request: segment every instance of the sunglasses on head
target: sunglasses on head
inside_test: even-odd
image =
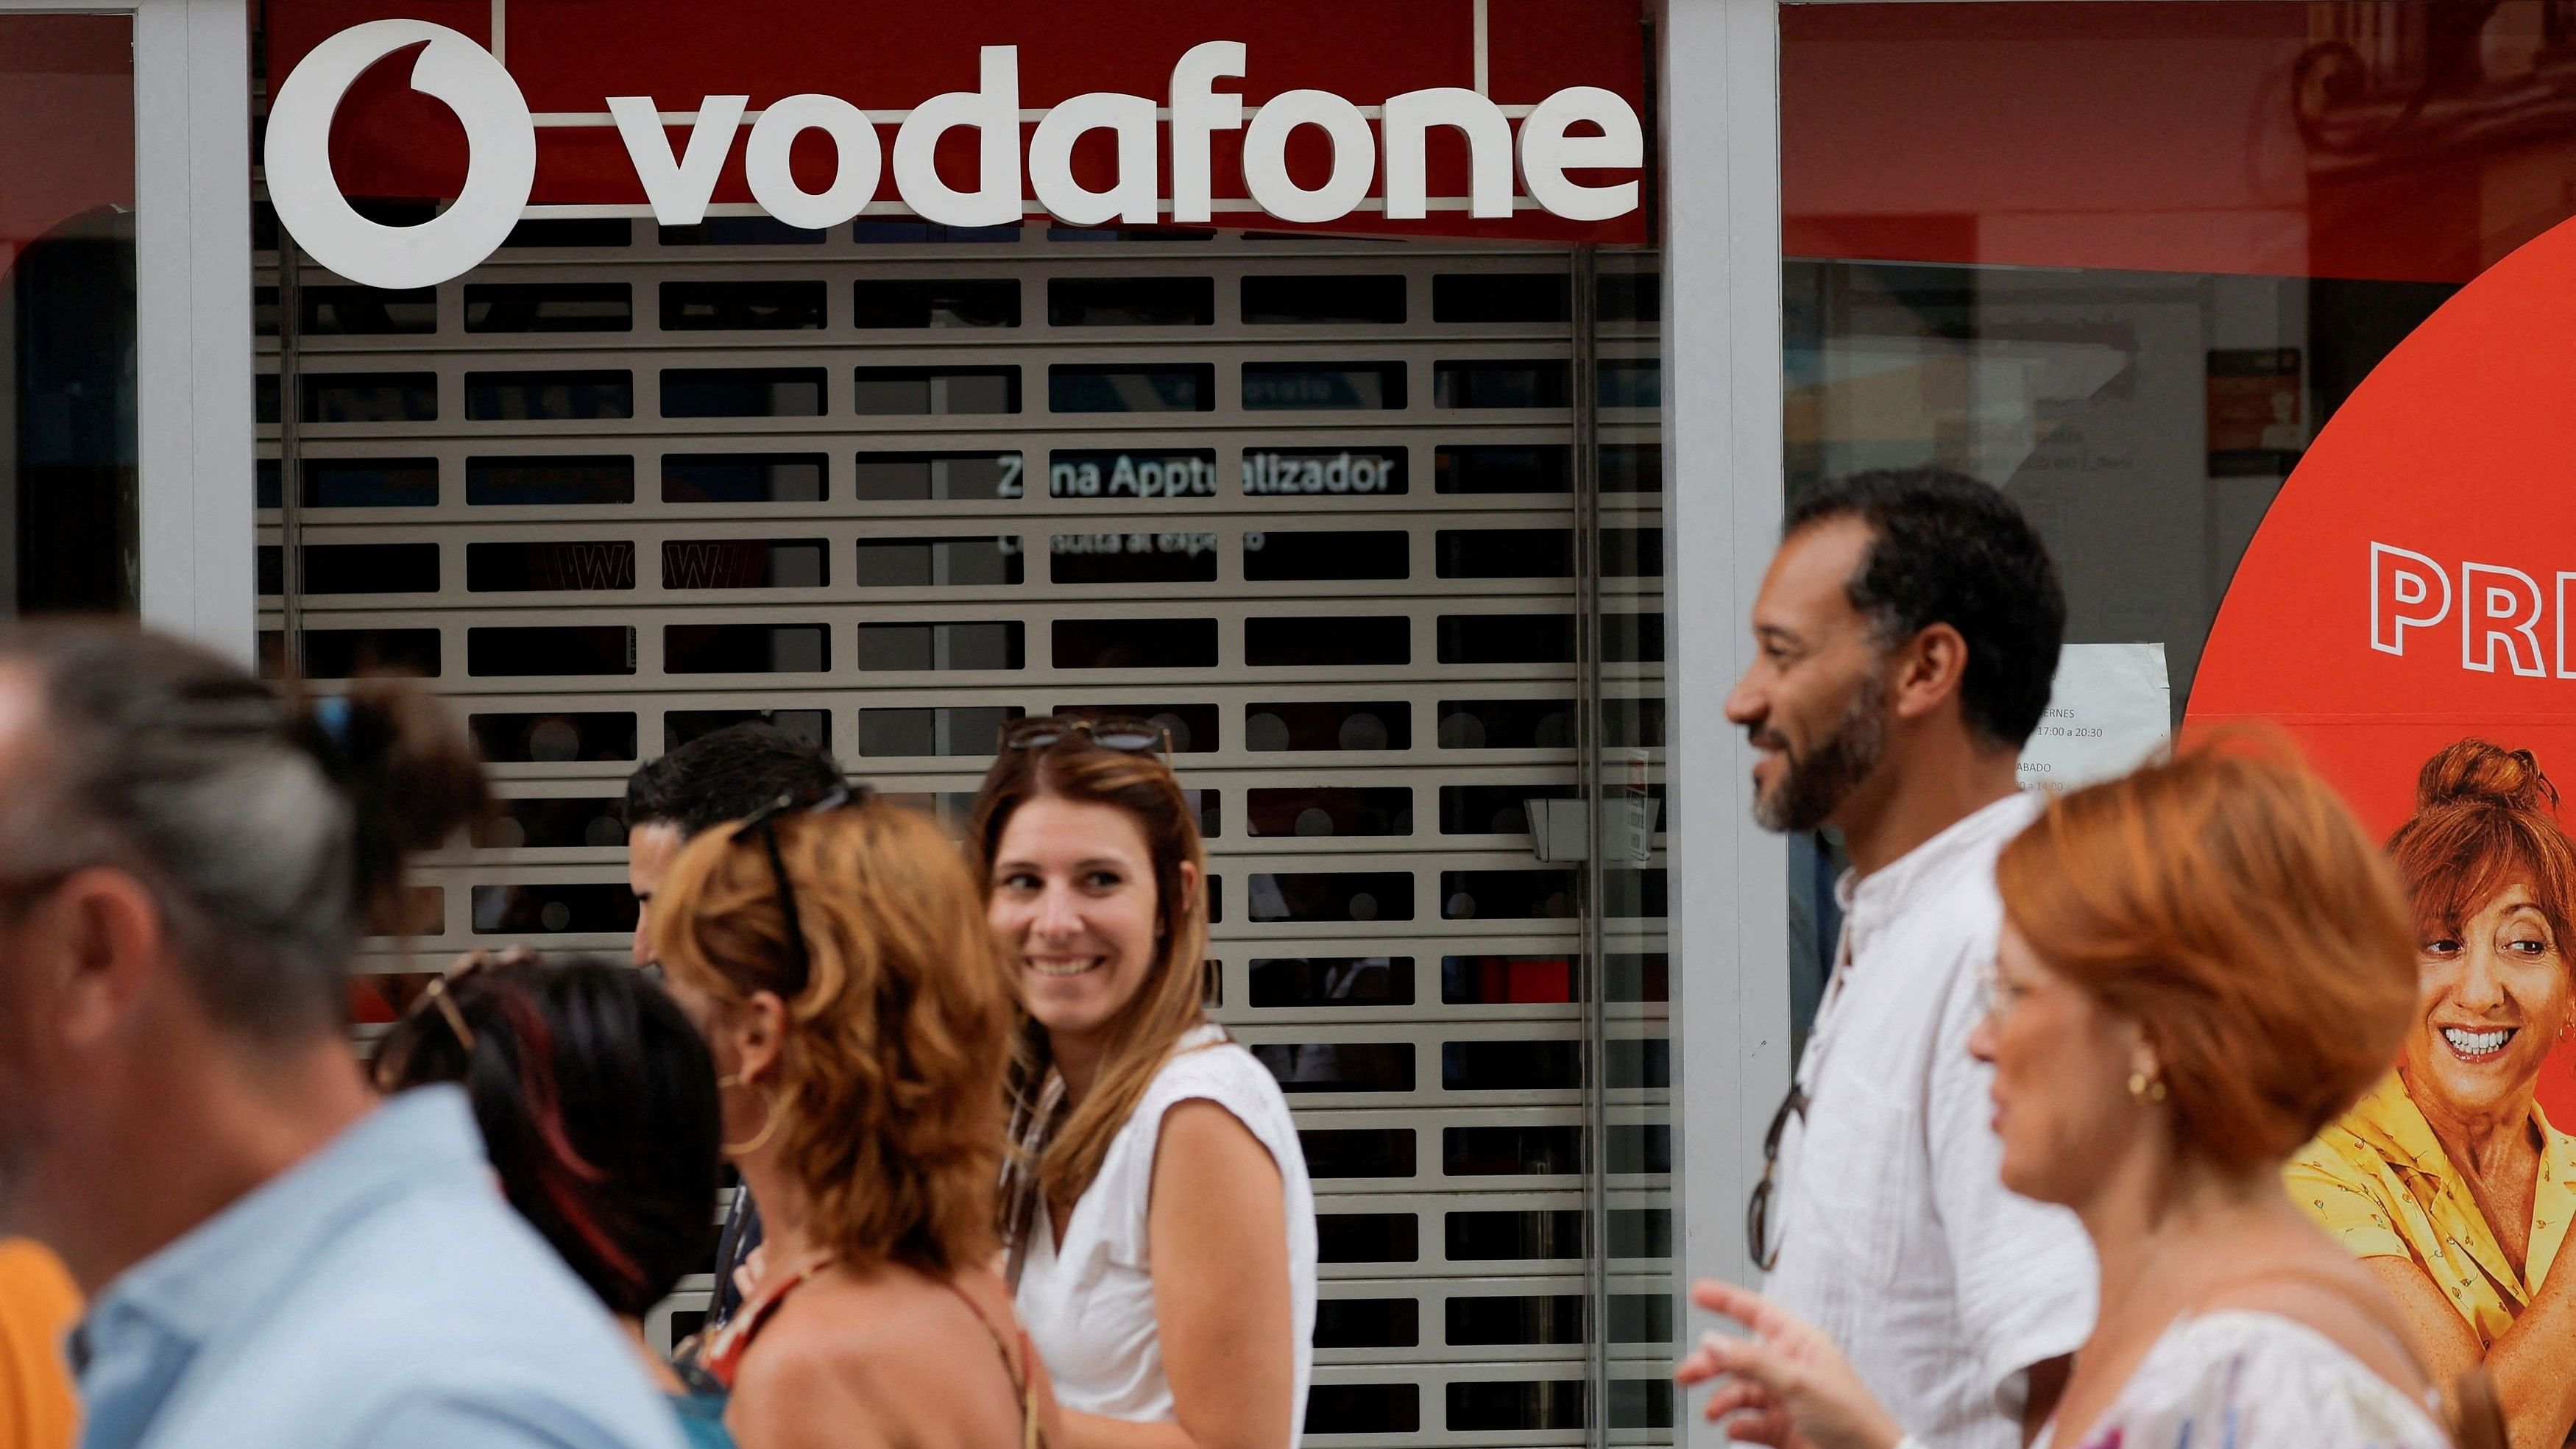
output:
[[[1100,747],[1124,753],[1161,755],[1168,765],[1171,751],[1169,728],[1152,721],[1133,717],[1107,716],[1095,719],[1075,716],[1051,715],[1028,718],[1003,726],[998,749],[1039,751],[1051,748],[1077,735]]]
[[[817,815],[869,802],[874,792],[864,784],[846,784],[811,802],[786,793],[740,822],[728,838],[738,842],[748,835],[757,835],[772,872],[794,970],[782,996],[791,1000],[800,995],[810,981],[812,961],[801,927],[801,915],[773,824],[782,815]]]

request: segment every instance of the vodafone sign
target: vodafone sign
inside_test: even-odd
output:
[[[355,281],[387,289],[431,285],[478,266],[526,214],[647,214],[666,226],[694,225],[713,212],[756,210],[798,228],[828,229],[862,215],[907,216],[954,228],[1012,226],[1034,211],[1071,226],[1281,224],[1350,230],[1542,235],[1607,226],[1615,240],[1640,232],[1644,137],[1634,87],[1569,82],[1513,102],[1492,93],[1490,16],[1470,32],[1438,37],[1453,63],[1412,66],[1469,82],[1352,93],[1348,84],[1277,87],[1284,71],[1245,39],[1194,39],[1176,50],[1153,90],[1087,89],[1032,106],[1032,90],[1061,91],[1068,59],[1006,42],[916,56],[885,103],[857,85],[780,92],[811,53],[748,68],[683,64],[685,55],[644,58],[638,80],[668,82],[675,67],[699,71],[705,90],[600,87],[585,97],[560,96],[567,83],[599,85],[599,58],[585,56],[580,79],[495,54],[528,55],[528,27],[478,36],[421,15],[389,16],[334,30],[294,54],[270,106],[263,163],[278,219],[317,262]],[[454,201],[432,221],[387,227],[362,216],[348,197],[426,195]],[[969,57],[975,84],[914,98],[919,76]],[[844,7],[773,4],[829,31]],[[431,171],[456,176],[451,126],[463,131],[462,179],[421,185]],[[559,23],[577,0],[521,8]],[[628,6],[623,21],[652,30],[650,6]],[[443,127],[419,111],[424,99],[453,114]],[[532,107],[522,79],[545,91],[546,111]],[[1005,5],[980,12],[985,20],[1012,20]],[[296,7],[272,29],[294,32]]]

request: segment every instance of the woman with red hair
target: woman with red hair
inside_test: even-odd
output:
[[[2418,811],[2389,841],[2389,851],[2412,898],[2420,987],[2396,1071],[2292,1161],[2292,1196],[2381,1279],[2407,1314],[2411,1330],[2439,1372],[2485,1365],[2520,1446],[2560,1446],[2576,1423],[2576,1265],[2559,1272],[2561,1244],[2576,1208],[2576,1140],[2552,1126],[2535,1096],[2546,1059],[2570,1026],[2570,919],[2576,916],[2576,850],[2553,815],[2557,795],[2530,753],[2472,739],[2455,742],[2428,761],[2419,775]]]
[[[2329,787],[2301,769],[2205,750],[2055,799],[1997,861],[2005,917],[1988,1013],[1970,1048],[1990,1063],[2004,1186],[2075,1210],[2098,1254],[2100,1314],[2040,1443],[2064,1449],[2156,1449],[2203,1444],[2253,1449],[2434,1449],[2451,1441],[2428,1411],[2432,1381],[2411,1350],[2388,1292],[2301,1213],[2280,1185],[2286,1159],[2382,1074],[2406,1025],[2415,979],[2406,910],[2387,865]],[[1684,1383],[1721,1380],[1706,1409],[1742,1436],[1835,1449],[1911,1449],[1944,1426],[1895,1424],[1823,1336],[1743,1289],[1703,1281],[1694,1299],[1751,1327],[1752,1338],[1708,1337],[1678,1368]]]

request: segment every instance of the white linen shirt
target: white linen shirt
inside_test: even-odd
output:
[[[1778,1263],[1764,1290],[1775,1301],[1832,1336],[1892,1415],[1933,1449],[2018,1449],[2027,1367],[2076,1350],[2093,1325],[2098,1274],[2089,1240],[2071,1211],[2016,1196],[1999,1182],[2000,1143],[1991,1129],[1990,1071],[1966,1050],[1983,1008],[1982,978],[1995,956],[2003,913],[1992,870],[2002,847],[2038,814],[2039,798],[2020,793],[1977,811],[1868,877],[1837,883],[1845,918],[1837,965],[1798,1072],[1808,1106],[1784,1131],[1777,1176]]]

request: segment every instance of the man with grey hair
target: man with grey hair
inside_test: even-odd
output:
[[[71,1342],[89,1449],[679,1449],[676,1422],[596,1301],[493,1188],[469,1106],[450,1086],[375,1100],[346,1042],[346,969],[367,921],[401,901],[404,856],[442,841],[487,804],[481,769],[434,699],[398,685],[372,683],[295,710],[240,668],[192,645],[130,629],[82,624],[0,640],[0,1233],[36,1237],[60,1255],[92,1304]]]

